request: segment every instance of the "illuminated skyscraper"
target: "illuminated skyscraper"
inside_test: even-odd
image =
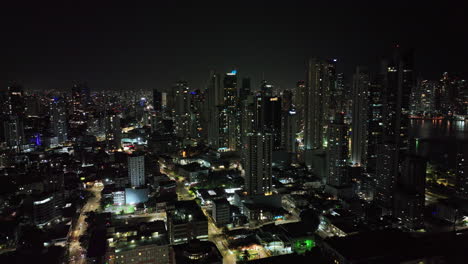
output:
[[[189,88],[187,82],[183,81],[177,82],[173,88],[175,105],[174,114],[175,134],[181,138],[185,138],[190,136],[190,123],[191,119],[190,106],[190,99]]]
[[[304,94],[305,99],[304,106],[304,142],[306,150],[323,149],[327,142],[326,137],[326,129],[331,116],[330,103],[331,92],[333,87],[336,83],[335,66],[336,60],[327,61],[323,61],[313,58],[308,61],[307,77],[307,81]]]
[[[68,127],[66,106],[65,102],[63,98],[54,98],[51,102],[50,120],[52,127],[52,131],[55,136],[57,136],[59,144],[68,140]]]
[[[382,120],[383,126],[383,144],[378,146],[377,161],[377,168],[375,177],[376,185],[376,198],[383,208],[392,211],[396,180],[399,174],[402,170],[401,166],[405,157],[409,151],[408,127],[409,123],[410,96],[414,86],[413,51],[403,52],[397,49],[394,55],[389,61],[384,61],[382,70],[383,82],[383,116]]]
[[[327,146],[328,156],[328,163],[329,173],[327,181],[327,185],[335,187],[342,187],[348,185],[350,182],[348,178],[347,169],[348,148],[347,125],[344,124],[344,113],[337,113],[334,119],[328,126],[328,139],[329,141]]]
[[[238,138],[239,132],[239,124],[240,114],[238,110],[237,71],[233,70],[232,72],[226,73],[223,81],[224,91],[224,99],[223,110],[221,114],[221,119],[223,120],[220,124],[221,131],[220,131],[223,135],[224,141],[226,145],[223,147],[234,152],[238,147],[239,142]]]
[[[216,149],[220,148],[223,144],[220,142],[221,130],[220,123],[220,119],[222,108],[224,101],[224,92],[221,83],[221,75],[211,72],[206,91],[207,101],[205,111],[208,113],[204,114],[208,117],[208,131],[207,135],[208,139],[208,144],[212,147]]]
[[[248,145],[247,145],[244,169],[245,169],[245,189],[248,195],[258,195],[271,194],[272,190],[272,160],[273,138],[271,134],[267,133],[252,133],[247,136]]]
[[[368,115],[368,109],[369,76],[366,71],[358,67],[353,77],[353,98],[352,121],[352,130],[351,153],[351,163],[361,166],[366,164],[367,141]]]
[[[25,95],[22,86],[16,85],[12,85],[8,87],[8,106],[9,114],[11,115],[15,115],[21,118],[23,118],[25,114],[26,105],[25,104]]]

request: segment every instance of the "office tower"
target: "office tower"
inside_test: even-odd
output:
[[[347,171],[348,144],[347,131],[347,126],[344,122],[344,113],[337,113],[334,119],[328,126],[328,137],[327,135],[329,141],[327,146],[328,156],[329,176],[328,174],[327,185],[335,187],[342,187],[348,185],[350,182],[348,178]]]
[[[295,109],[292,108],[288,111],[283,111],[282,130],[281,129],[282,135],[282,140],[281,147],[289,153],[297,153],[298,144],[296,139],[298,131],[298,115]]]
[[[62,98],[53,98],[51,102],[50,116],[50,120],[52,128],[52,132],[58,139],[58,143],[62,143],[68,140],[68,131],[67,112],[65,100]]]
[[[215,222],[218,226],[222,226],[230,223],[230,216],[231,218],[230,209],[230,204],[225,197],[221,199],[217,199],[213,201],[213,211],[212,209],[213,218]]]
[[[16,115],[10,115],[5,117],[3,121],[3,131],[4,141],[9,148],[15,149],[19,151],[21,146],[25,143],[25,137],[24,132],[23,119]]]
[[[162,110],[162,93],[156,89],[153,89],[153,109],[157,112],[163,111]]]
[[[366,70],[358,67],[353,77],[353,93],[352,126],[351,156],[351,163],[355,165],[362,166],[366,164],[367,141],[368,113],[368,108],[369,76]]]
[[[456,185],[455,185],[457,196],[458,196],[463,199],[468,199],[468,143],[464,142],[458,146],[456,157]]]
[[[366,167],[366,171],[370,174],[375,175],[376,170],[377,166],[377,160],[378,148],[383,142],[383,92],[382,75],[378,75],[373,77],[369,86],[368,99],[367,124],[367,134]]]
[[[243,78],[242,80],[242,84],[241,88],[239,92],[239,100],[241,101],[246,99],[249,94],[250,96],[251,90],[251,79],[249,78]]]
[[[24,91],[22,86],[18,85],[12,85],[8,87],[8,114],[11,115],[15,115],[19,117],[19,118],[23,118],[26,112],[25,97]]]
[[[174,210],[168,212],[167,223],[170,242],[172,244],[178,244],[190,241],[192,239],[207,240],[208,236],[208,221],[206,217],[202,211],[197,203],[193,199],[188,201],[179,201],[175,202],[174,206]]]
[[[187,82],[183,81],[178,81],[173,88],[174,94],[174,112],[175,134],[182,138],[188,137],[190,134],[190,99],[189,88]]]
[[[240,115],[238,110],[237,81],[237,71],[233,70],[232,72],[226,73],[223,81],[224,91],[224,101],[223,108],[220,119],[220,134],[221,132],[224,139],[223,146],[229,150],[234,151],[238,148],[239,123]]]
[[[135,153],[133,154],[128,156],[128,176],[130,181],[131,187],[140,187],[145,185],[145,158],[144,154],[139,153]]]
[[[326,129],[328,122],[330,119],[330,100],[332,87],[336,82],[336,78],[334,69],[336,61],[330,61],[324,62],[314,58],[313,58],[308,61],[307,77],[307,81],[304,95],[305,99],[304,106],[304,142],[306,150],[321,149],[326,146],[327,142],[326,137]]]
[[[395,195],[394,214],[395,217],[401,220],[401,225],[411,230],[415,230],[424,227],[424,216],[425,194],[426,166],[426,162],[423,158],[416,156],[406,156],[404,163],[402,165],[402,172],[397,183],[397,191]]]
[[[220,119],[222,108],[224,101],[224,93],[223,88],[221,84],[221,75],[211,72],[206,91],[207,102],[205,110],[208,113],[204,114],[208,117],[208,145],[216,149],[222,147],[223,145],[220,141],[221,131],[222,127],[220,125]]]
[[[271,134],[267,133],[252,133],[248,135],[247,141],[248,141],[247,145],[245,163],[244,168],[246,172],[245,177],[245,187],[248,195],[260,195],[271,194],[272,190],[272,180],[271,176],[272,172],[272,160],[273,138]]]

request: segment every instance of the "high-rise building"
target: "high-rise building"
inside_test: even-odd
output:
[[[260,104],[256,106],[256,110],[260,112],[257,115],[257,124],[256,131],[270,133],[273,137],[273,149],[277,150],[281,148],[281,130],[282,110],[281,99],[280,97],[264,96],[258,96],[256,102]]]
[[[273,96],[273,89],[274,89],[273,85],[268,83],[266,80],[262,80],[260,88],[260,93],[264,96],[269,97]]]
[[[239,92],[239,97],[240,101],[244,100],[248,97],[247,96],[251,94],[251,79],[249,78],[243,78],[242,80],[242,84],[241,88]]]
[[[329,141],[327,147],[328,154],[329,172],[327,180],[327,185],[335,187],[342,187],[348,185],[350,182],[348,178],[347,170],[348,148],[347,126],[344,122],[344,113],[337,113],[334,119],[328,126],[328,139]]]
[[[288,111],[283,111],[282,130],[281,129],[282,135],[282,140],[281,147],[289,153],[297,153],[298,148],[297,139],[296,141],[298,130],[298,115],[295,109],[292,108]]]
[[[293,98],[294,105],[296,106],[296,110],[298,117],[298,127],[299,131],[303,130],[304,124],[304,119],[305,101],[305,97],[306,85],[305,81],[300,81],[296,82],[296,87]]]
[[[141,187],[145,185],[145,157],[143,154],[139,153],[135,153],[133,154],[128,156],[128,176],[130,181],[131,187]]]
[[[153,109],[158,112],[161,111],[162,111],[162,93],[156,89],[153,89]]]
[[[51,102],[50,119],[53,134],[58,138],[58,143],[62,143],[68,140],[68,129],[67,112],[65,100],[62,98],[53,98]]]
[[[22,86],[18,85],[12,85],[8,87],[8,107],[9,111],[8,114],[13,115],[15,115],[21,118],[23,118],[25,114],[26,109],[25,100],[25,96],[24,91]]]
[[[13,148],[17,150],[20,150],[20,146],[24,144],[25,142],[24,128],[23,123],[23,119],[16,115],[8,115],[3,121],[3,133],[4,141],[9,148]]]
[[[406,156],[404,163],[402,165],[402,172],[397,183],[397,190],[395,195],[394,210],[394,216],[400,220],[402,225],[403,226],[411,230],[415,230],[424,227],[424,216],[425,194],[426,164],[426,162],[423,158],[416,156]]]
[[[220,140],[220,131],[221,128],[220,123],[220,118],[221,114],[222,106],[224,102],[224,92],[221,83],[221,75],[211,72],[206,91],[207,103],[205,109],[206,113],[205,114],[208,118],[208,131],[207,135],[208,139],[208,145],[216,149],[222,147]]]
[[[406,155],[409,151],[409,140],[408,133],[410,105],[410,96],[415,84],[414,76],[413,51],[401,52],[398,48],[391,59],[383,62],[382,66],[383,86],[383,123],[383,144],[379,146],[380,150],[377,155],[377,172],[375,176],[376,186],[376,198],[386,211],[392,212],[393,203],[396,179],[401,170],[401,166]]]
[[[383,142],[383,93],[382,76],[378,75],[373,77],[369,86],[368,97],[367,126],[367,139],[366,162],[366,171],[370,174],[374,175],[376,171],[377,165],[377,158],[378,148]]]
[[[413,58],[413,51],[401,52],[397,49],[392,59],[383,62],[384,84],[384,139],[395,143],[398,149],[397,161],[402,162],[404,153],[408,150],[409,146],[408,130],[409,120],[410,95],[415,86]]]
[[[252,133],[247,136],[248,145],[245,153],[245,187],[248,195],[260,195],[271,194],[272,190],[272,160],[273,138],[271,134],[267,133]]]
[[[119,149],[121,146],[122,133],[121,126],[121,119],[119,115],[115,113],[111,113],[107,115],[106,122],[106,137],[108,149]]]
[[[173,88],[174,94],[175,105],[174,112],[175,130],[175,134],[180,137],[186,137],[190,136],[190,123],[191,119],[190,106],[190,97],[189,88],[187,82],[183,81],[178,81]]]
[[[229,150],[234,151],[238,148],[239,140],[239,124],[240,114],[238,110],[238,104],[237,71],[234,69],[231,73],[226,73],[223,81],[224,91],[224,101],[222,115],[221,119],[225,122],[220,122],[220,132],[224,134],[223,136],[227,145],[223,146]]]
[[[307,77],[307,81],[304,94],[305,101],[304,102],[304,146],[306,150],[322,149],[327,145],[326,132],[327,125],[331,116],[330,103],[331,91],[336,83],[335,66],[336,60],[327,61],[323,61],[313,58],[308,61]]]
[[[352,128],[351,151],[351,163],[355,165],[361,166],[366,164],[367,140],[368,116],[368,108],[369,76],[367,72],[361,68],[359,66],[353,76],[353,91]]]

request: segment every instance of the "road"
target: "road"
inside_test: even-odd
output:
[[[209,240],[213,242],[221,253],[223,257],[223,264],[235,264],[236,262],[236,256],[230,249],[229,251],[228,243],[225,236],[223,235],[221,230],[215,225],[211,216],[204,210],[203,210],[208,219],[208,228]]]
[[[178,196],[178,200],[192,200],[196,198],[190,194],[187,186],[185,186],[186,181],[182,178],[176,179],[178,178],[175,178],[176,182],[176,192]]]
[[[84,234],[87,228],[86,217],[86,213],[92,211],[99,209],[100,205],[102,186],[95,185],[87,190],[92,193],[92,195],[82,209],[79,216],[74,229],[71,234],[72,234],[71,241],[69,247],[69,264],[86,264],[86,254],[85,249],[82,248],[79,241],[80,236]]]

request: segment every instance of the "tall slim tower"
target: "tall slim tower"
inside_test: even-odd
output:
[[[361,166],[366,164],[367,140],[367,127],[368,123],[367,117],[369,82],[369,76],[367,72],[361,68],[358,67],[353,77],[353,100],[352,123],[351,159],[351,163],[357,165]]]
[[[248,142],[245,161],[246,161],[245,168],[246,173],[245,178],[245,187],[248,195],[261,195],[270,194],[272,191],[272,180],[271,176],[272,170],[272,149],[273,139],[271,134],[267,133],[252,133],[248,135]]]
[[[25,98],[23,87],[19,85],[12,85],[8,87],[8,110],[9,110],[8,114],[11,115],[15,115],[21,118],[23,118],[25,114],[26,111]]]
[[[239,122],[240,114],[238,110],[237,71],[233,70],[232,72],[226,74],[223,81],[224,87],[224,107],[223,112],[224,116],[220,118],[224,119],[223,130],[225,139],[227,144],[226,148],[232,151],[236,150],[238,146]]]
[[[307,72],[307,81],[304,94],[305,99],[304,106],[304,144],[306,150],[321,149],[327,144],[326,135],[326,129],[331,116],[330,115],[330,99],[332,86],[336,80],[335,71],[331,70],[336,62],[332,61],[324,62],[314,58],[309,60]]]
[[[393,57],[389,60],[383,62],[382,75],[383,73],[383,116],[382,120],[383,126],[383,143],[378,148],[377,161],[376,180],[376,197],[378,201],[384,209],[388,209],[389,212],[393,212],[395,188],[396,180],[399,174],[402,170],[401,166],[406,155],[409,151],[409,140],[408,133],[410,102],[410,97],[414,84],[413,51],[403,52],[397,49]]]
[[[153,109],[157,112],[163,111],[162,110],[162,93],[156,89],[153,89]]]
[[[190,137],[190,100],[189,87],[186,81],[178,81],[173,88],[174,94],[175,107],[174,112],[175,130],[175,134],[180,137]]]
[[[328,126],[328,139],[329,141],[327,146],[328,154],[329,168],[329,172],[327,182],[328,185],[336,187],[340,187],[348,185],[349,183],[347,172],[348,143],[347,134],[347,127],[344,123],[344,113],[337,113],[334,119]]]
[[[207,97],[207,102],[205,110],[208,113],[204,114],[208,117],[208,144],[212,147],[217,149],[223,146],[220,142],[220,122],[221,108],[224,102],[224,92],[221,83],[221,75],[211,72],[206,91]]]
[[[58,143],[62,143],[68,140],[68,127],[67,118],[66,105],[63,98],[54,98],[51,103],[51,112],[50,119],[52,127],[52,131],[54,135],[58,137]]]

